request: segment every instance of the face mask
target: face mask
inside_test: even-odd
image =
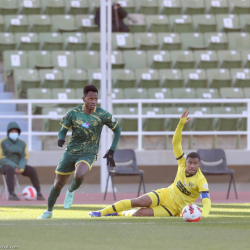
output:
[[[11,139],[13,140],[16,141],[19,135],[17,132],[11,132],[13,133],[9,133],[10,140]]]

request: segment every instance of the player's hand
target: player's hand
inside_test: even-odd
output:
[[[20,175],[22,172],[18,170],[20,169],[16,168],[15,167],[14,173],[18,175]]]
[[[114,151],[110,149],[109,150],[106,154],[105,154],[103,158],[107,158],[107,165],[110,165],[110,167],[115,167],[115,162],[113,157],[114,153]]]
[[[182,115],[181,118],[187,118],[189,114],[190,113],[186,110],[185,110]],[[185,124],[186,124],[191,120],[193,119],[191,118],[190,118],[186,120]]]
[[[64,145],[65,141],[66,140],[60,139],[58,141],[58,146],[61,147]]]

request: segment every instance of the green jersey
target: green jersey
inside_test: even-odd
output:
[[[67,129],[72,128],[72,136],[66,148],[69,154],[80,155],[84,153],[92,153],[97,155],[98,153],[100,137],[103,126],[106,125],[111,129],[114,130],[118,123],[112,116],[109,112],[106,111],[99,107],[96,107],[93,113],[89,115],[84,112],[84,105],[81,105],[74,108],[67,112],[61,121],[61,125]]]

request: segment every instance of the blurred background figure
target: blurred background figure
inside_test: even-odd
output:
[[[112,32],[129,32],[129,28],[125,24],[123,21],[123,19],[127,17],[128,14],[127,13],[120,5],[121,4],[113,3],[112,4]],[[99,26],[100,28],[100,8],[98,8],[95,15],[95,24]],[[108,8],[108,1],[106,1],[106,5]]]

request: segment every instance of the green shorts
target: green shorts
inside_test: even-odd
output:
[[[96,162],[96,155],[92,153],[84,153],[81,155],[77,155],[69,154],[68,151],[65,151],[55,171],[55,173],[62,175],[69,175],[73,173],[74,173],[76,166],[79,162],[85,162],[89,167],[89,171],[90,171],[94,162],[95,160]]]

